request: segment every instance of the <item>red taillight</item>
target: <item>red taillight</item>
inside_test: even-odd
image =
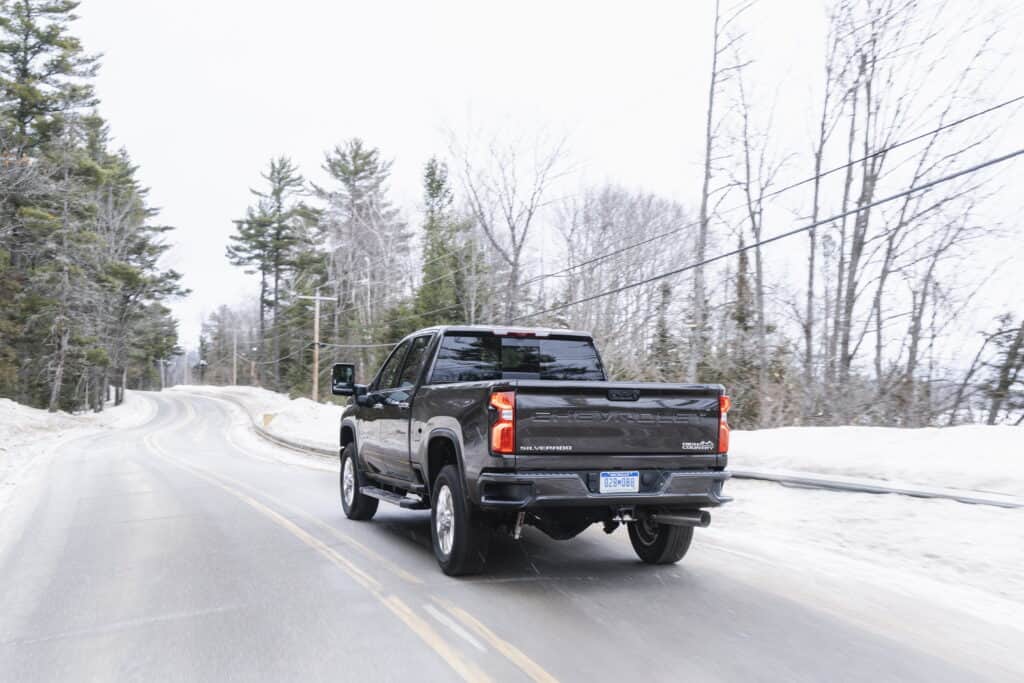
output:
[[[720,418],[718,442],[718,453],[724,454],[728,452],[729,446],[730,429],[727,420],[727,414],[731,406],[731,401],[728,396],[722,395],[719,400],[720,408]]]
[[[497,411],[497,417],[491,428],[491,452],[501,454],[513,454],[515,450],[515,392],[511,391],[493,392],[490,399],[490,406]]]

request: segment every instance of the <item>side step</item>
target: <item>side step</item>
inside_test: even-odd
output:
[[[362,494],[408,509],[428,509],[429,505],[420,494],[412,494],[402,495],[375,487],[363,485],[360,490]]]

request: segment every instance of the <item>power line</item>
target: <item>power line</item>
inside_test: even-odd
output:
[[[768,193],[761,200],[768,199],[904,146],[908,145],[1024,100],[1024,95],[1020,95],[874,151],[860,158],[852,160]],[[700,221],[693,221],[669,230],[621,247],[551,273],[538,275],[523,282],[522,286],[564,275],[676,234],[698,225]],[[513,321],[535,316],[646,284],[651,281],[667,277],[740,253],[741,250],[735,250],[650,279],[631,284],[600,294],[515,318]],[[795,234],[853,213],[957,177],[959,174],[954,174],[866,206],[847,212],[747,246],[745,250]],[[439,281],[449,276],[480,264],[475,259],[444,274],[423,282],[420,286]],[[457,308],[457,303],[422,313],[401,316],[392,320],[408,320],[427,315],[444,312]],[[340,315],[359,309],[360,305],[355,303],[336,311],[327,311],[319,317],[323,319],[335,314]],[[739,204],[716,212],[727,213],[746,208],[746,204]],[[445,254],[423,262],[423,266],[448,258],[451,254]],[[285,329],[263,342],[289,335],[293,332]],[[372,345],[333,345],[343,347],[368,347]],[[967,173],[986,167],[983,165],[973,169],[968,169],[960,173]],[[990,163],[998,163],[1015,155],[997,159]]]
[[[774,197],[791,190],[899,148],[913,143],[982,116],[1024,100],[1024,94],[1002,102],[914,136],[874,151],[858,159],[852,160],[773,191],[761,197],[759,201]],[[694,221],[606,253],[598,255],[580,263],[572,265],[552,273],[539,275],[525,281],[521,285],[526,286],[533,283],[566,274],[575,270],[673,235],[698,225],[700,221]],[[746,204],[740,204],[715,212],[721,214],[747,208]]]
[[[632,289],[737,255],[745,251],[781,240],[856,213],[862,212],[905,196],[922,191],[957,178],[1009,160],[1024,154],[1024,148],[1016,151],[978,164],[867,204],[780,234],[715,256],[695,263],[596,294],[553,306],[549,308],[515,317],[511,322],[522,320],[564,309],[568,307]]]

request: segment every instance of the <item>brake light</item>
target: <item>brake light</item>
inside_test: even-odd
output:
[[[492,392],[489,405],[497,411],[497,418],[491,427],[491,452],[501,454],[513,454],[515,450],[515,391],[510,391]]]
[[[720,410],[720,418],[718,442],[718,453],[723,454],[728,453],[729,445],[730,429],[727,420],[727,414],[731,406],[731,399],[725,395],[721,395],[719,400]]]

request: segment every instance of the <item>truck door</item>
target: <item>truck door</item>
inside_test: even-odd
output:
[[[380,424],[380,454],[385,473],[389,475],[411,481],[415,478],[411,466],[409,444],[409,432],[411,412],[411,403],[414,399],[414,393],[424,366],[432,335],[426,334],[413,338],[403,365],[392,388],[381,390],[385,403],[378,420]]]
[[[366,399],[366,405],[359,407],[357,419],[359,450],[361,460],[370,472],[378,472],[387,473],[381,427],[387,414],[393,410],[392,406],[387,405],[387,398],[392,389],[397,386],[398,376],[411,342],[406,341],[399,345],[387,359],[369,389]]]

